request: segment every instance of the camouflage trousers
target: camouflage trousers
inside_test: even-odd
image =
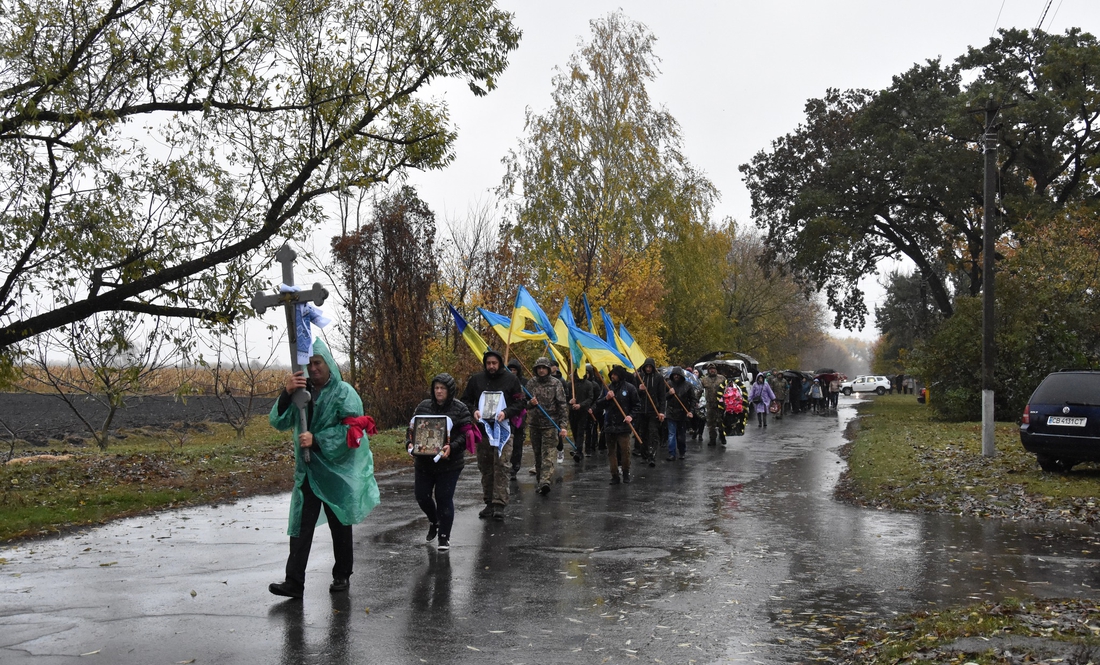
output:
[[[509,483],[511,467],[512,440],[504,445],[499,456],[496,448],[490,445],[486,437],[477,446],[477,464],[481,477],[484,503],[489,504],[507,506],[509,498]]]
[[[552,484],[554,477],[559,437],[556,429],[546,428],[531,428],[530,433],[530,444],[534,455],[537,482],[539,486]]]

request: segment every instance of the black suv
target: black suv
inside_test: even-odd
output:
[[[1043,471],[1067,471],[1081,461],[1100,461],[1100,371],[1062,371],[1049,374],[1033,392],[1024,410],[1020,426],[1021,443],[1026,450],[1035,454]]]

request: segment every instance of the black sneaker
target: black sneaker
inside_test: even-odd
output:
[[[277,583],[273,583],[269,585],[269,591],[274,595],[300,599],[303,597],[303,585],[288,580]]]
[[[329,588],[330,592],[335,593],[344,592],[348,591],[350,585],[348,578],[334,578],[334,579]]]
[[[438,538],[437,550],[442,552],[450,549],[449,541],[449,537],[441,534]]]
[[[648,465],[652,468],[656,466],[654,457],[650,457],[648,461]]]
[[[504,512],[504,506],[493,506],[491,515],[494,520],[498,521],[502,521],[505,519]]]
[[[551,489],[549,484],[544,484],[539,487],[539,488],[538,492],[543,495],[545,495],[549,494],[550,490]]]
[[[492,504],[487,504],[478,514],[479,519],[485,519],[489,518],[493,516],[493,508]]]
[[[629,471],[624,471],[622,475],[622,483],[627,484],[631,482],[631,478],[630,473]]]
[[[666,461],[671,462],[676,460],[676,459],[675,455],[670,454],[666,459]]]
[[[437,523],[431,523],[426,537],[426,541],[430,542],[436,538],[437,532]]]
[[[616,475],[611,477],[610,484],[612,485],[616,485],[620,484],[621,480],[619,476],[617,475]]]

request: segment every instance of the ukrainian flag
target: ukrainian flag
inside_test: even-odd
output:
[[[557,336],[557,346],[569,348],[572,362],[571,366],[578,378],[584,378],[586,371],[584,366],[585,362],[584,353],[576,346],[574,338],[569,332],[569,328],[578,328],[570,307],[568,296],[563,303],[561,311],[555,325],[555,332]]]
[[[602,306],[600,312],[604,328],[604,338],[606,342],[614,347],[618,347],[615,336],[615,327],[610,316]]]
[[[527,320],[533,321],[537,330],[543,332],[550,342],[557,342],[557,336],[553,326],[544,312],[524,286],[520,286],[516,297],[514,309],[512,316],[510,334],[516,337],[518,333],[526,332],[525,328]],[[522,337],[520,339],[531,339]]]
[[[587,372],[584,366],[586,362],[584,351],[578,345],[575,336],[569,333],[567,328],[566,336],[574,369],[578,378],[584,378]]]
[[[601,373],[605,373],[614,365],[620,365],[632,371],[634,370],[634,364],[605,341],[597,336],[574,327],[569,329],[572,339],[589,360]]]
[[[560,368],[568,368],[569,364],[555,345],[551,344],[547,340],[546,347],[557,362]],[[568,374],[567,370],[566,374]]]
[[[450,311],[455,321],[457,330],[476,356],[481,360],[484,356],[485,352],[489,350],[488,345],[476,330],[468,325],[464,318],[461,315],[453,306],[448,305]]]
[[[556,345],[564,347],[570,346],[568,332],[569,327],[578,327],[570,309],[569,298],[565,297],[558,319],[554,324],[554,328],[557,338]]]
[[[633,337],[627,330],[624,325],[620,323],[619,328],[618,342],[620,350],[631,360],[636,367],[641,367],[644,363],[647,356]]]
[[[500,314],[495,313],[479,307],[478,310],[485,320],[503,341],[507,341],[511,335],[511,339],[518,341],[525,340],[534,340],[538,341],[547,340],[548,336],[544,332],[540,331],[536,332],[523,329],[516,330],[512,330],[512,319]]]
[[[582,294],[582,299],[588,323],[589,332],[595,333],[595,329],[593,317],[591,309],[586,294]]]

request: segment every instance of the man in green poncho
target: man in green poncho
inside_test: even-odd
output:
[[[360,446],[348,437],[349,425],[343,421],[363,416],[362,401],[352,386],[342,381],[338,367],[324,342],[317,339],[307,367],[308,379],[299,371],[287,376],[284,389],[269,415],[270,424],[278,430],[294,429],[297,439],[295,476],[289,519],[290,552],[286,566],[285,581],[269,585],[270,593],[295,598],[303,597],[305,575],[315,527],[318,523],[322,506],[332,535],[335,562],[330,592],[342,592],[348,589],[353,562],[351,525],[361,522],[379,502],[379,490],[373,474],[373,458],[368,444]],[[301,387],[310,391],[311,400],[308,406],[308,431],[302,431],[299,410],[291,403],[291,395]],[[301,449],[311,450],[310,462],[303,461]]]

